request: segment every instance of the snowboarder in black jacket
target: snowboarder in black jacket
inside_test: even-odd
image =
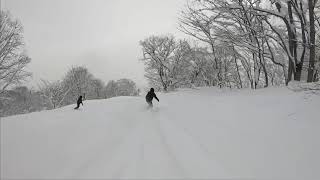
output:
[[[77,101],[77,107],[73,108],[76,109],[78,109],[80,106],[81,103],[83,107],[82,96],[79,96],[78,100]]]
[[[148,106],[153,107],[152,101],[154,97],[159,103],[159,100],[154,92],[154,88],[151,88],[149,92],[147,93],[146,98],[146,102],[150,105]]]

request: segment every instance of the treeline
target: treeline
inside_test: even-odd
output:
[[[273,85],[288,84],[291,80],[312,82],[319,81],[320,63],[320,6],[318,0],[288,0],[284,1],[264,0],[257,1],[243,0],[190,0],[179,18],[181,31],[193,38],[201,45],[191,45],[187,40],[176,40],[172,35],[160,36],[152,36],[140,42],[143,52],[143,60],[146,66],[146,77],[151,85],[164,90],[173,89],[179,87],[204,86],[234,87],[239,88],[248,87],[255,88]]]
[[[18,114],[57,108],[75,103],[79,95],[85,96],[85,100],[98,99],[105,99],[117,96],[135,96],[139,95],[139,90],[136,85],[132,80],[128,79],[111,80],[105,85],[101,80],[96,78],[84,67],[74,67],[70,69],[62,80],[51,82],[43,80],[39,85],[38,90],[29,89],[24,86],[19,86],[4,92],[0,104],[0,117]]]

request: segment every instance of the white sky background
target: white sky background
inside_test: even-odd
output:
[[[61,79],[71,66],[82,65],[86,66],[93,75],[107,83],[107,81],[112,79],[129,78],[133,80],[140,86],[146,85],[146,81],[144,77],[144,63],[138,60],[142,57],[142,53],[139,41],[151,35],[157,35],[170,33],[179,38],[184,36],[178,29],[178,15],[186,3],[186,0],[2,0],[2,8],[10,10],[11,14],[15,17],[21,20],[24,27],[24,35],[27,51],[32,60],[27,69],[33,73],[33,78],[29,84],[36,87],[40,79],[55,80]]]

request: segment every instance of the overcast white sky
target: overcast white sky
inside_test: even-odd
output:
[[[24,27],[24,35],[28,54],[32,58],[32,62],[28,65],[28,69],[33,73],[32,85],[36,86],[40,79],[56,80],[61,79],[71,66],[80,65],[85,65],[94,76],[101,79],[106,82],[111,79],[128,78],[133,79],[139,86],[147,84],[144,78],[144,68],[143,63],[139,60],[142,56],[141,48],[138,42],[151,35],[165,34],[170,33],[178,37],[185,37],[178,29],[178,13],[184,6],[187,0],[2,0],[2,8],[10,10],[11,14],[15,17],[21,20]]]

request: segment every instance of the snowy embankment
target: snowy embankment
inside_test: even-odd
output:
[[[9,117],[1,119],[1,178],[19,178],[24,179],[43,178],[71,178],[75,179],[82,178],[247,178],[264,179],[269,178],[320,179],[320,173],[320,117],[320,96],[303,92],[294,92],[285,88],[272,88],[253,91],[249,90],[231,90],[205,89],[198,90],[186,90],[165,94],[158,94],[161,103],[154,102],[155,106],[153,110],[148,110],[144,101],[144,97],[121,97],[104,100],[98,100],[86,101],[80,110],[73,110],[74,105],[54,110]]]

